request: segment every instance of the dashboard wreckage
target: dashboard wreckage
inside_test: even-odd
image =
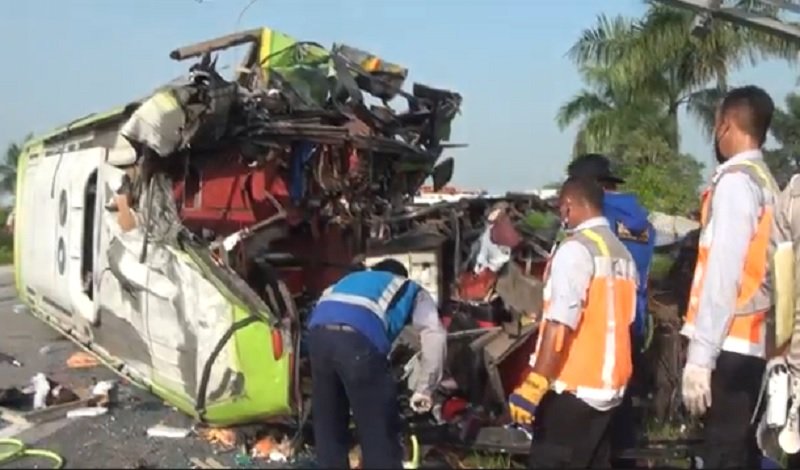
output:
[[[428,177],[438,190],[452,178],[454,159],[445,157],[452,123],[463,101],[460,94],[415,83],[410,93],[403,89],[408,70],[359,49],[336,44],[329,49],[263,27],[171,51],[172,60],[194,60],[187,77],[168,83],[150,96],[102,114],[88,116],[27,143],[19,164],[14,247],[17,290],[36,315],[101,358],[108,365],[209,427],[279,420],[302,425],[309,418],[308,369],[304,356],[304,323],[316,299],[325,288],[359,264],[371,265],[386,257],[396,257],[437,300],[450,334],[447,374],[433,414],[408,425],[429,429],[475,444],[481,431],[487,447],[506,448],[513,439],[527,439],[522,432],[503,427],[504,399],[526,371],[535,333],[535,314],[541,311],[541,275],[559,225],[550,205],[533,195],[476,198],[421,207],[411,201]],[[391,355],[400,380],[413,379],[416,337],[408,330]],[[214,54],[236,45],[249,50],[232,80],[221,77]],[[394,110],[388,102],[404,101],[407,109]]]

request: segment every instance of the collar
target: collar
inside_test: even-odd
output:
[[[606,218],[602,216],[598,216],[589,219],[581,223],[571,230],[569,230],[569,233],[574,233],[579,231],[596,227],[606,226],[607,227],[609,226],[608,222]]]
[[[744,151],[737,154],[721,164],[719,164],[715,171],[715,176],[719,175],[726,169],[730,167],[749,160],[763,159],[763,155],[761,149],[753,149]]]

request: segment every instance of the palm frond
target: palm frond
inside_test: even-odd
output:
[[[709,137],[713,135],[717,107],[724,97],[727,90],[721,87],[712,87],[695,92],[686,97],[685,102],[687,112],[695,118],[706,136]]]
[[[559,126],[562,130],[580,118],[585,118],[594,114],[608,111],[613,106],[602,98],[602,97],[595,93],[587,90],[583,90],[560,108],[557,115],[556,119]]]

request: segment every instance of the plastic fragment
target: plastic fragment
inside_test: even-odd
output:
[[[102,407],[86,407],[72,410],[66,413],[67,418],[92,417],[100,416],[105,414],[108,412],[108,408]]]
[[[150,437],[158,437],[178,439],[182,439],[187,437],[191,433],[191,429],[174,427],[162,425],[157,425],[152,427],[147,430],[147,435]]]

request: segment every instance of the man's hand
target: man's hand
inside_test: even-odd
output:
[[[509,410],[512,420],[516,423],[525,427],[530,427],[534,419],[536,409],[542,398],[549,389],[549,381],[543,376],[534,372],[530,372],[524,381],[509,397]]]
[[[412,396],[410,402],[410,406],[413,411],[419,414],[429,412],[432,406],[432,400],[430,396],[419,392],[415,392]]]
[[[698,417],[703,416],[711,405],[711,370],[707,368],[687,363],[683,371],[682,388],[683,403],[692,416]]]

